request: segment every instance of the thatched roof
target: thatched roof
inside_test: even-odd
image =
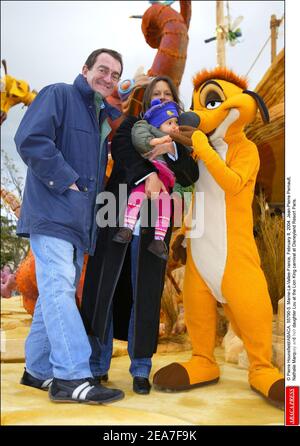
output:
[[[258,94],[262,96],[267,106],[270,108],[275,105],[284,102],[284,96],[285,74],[285,53],[283,48],[273,62],[255,89]]]
[[[277,56],[255,89],[255,90],[264,100],[269,110],[270,118],[270,123],[264,125],[259,115],[257,117],[255,121],[246,128],[247,137],[257,145],[260,155],[261,167],[257,179],[257,183],[262,185],[265,190],[268,202],[279,205],[284,203],[284,153],[285,149],[284,142],[285,121],[284,110],[284,48]]]

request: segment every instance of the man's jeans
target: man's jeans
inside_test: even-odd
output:
[[[33,234],[30,238],[31,248],[34,255],[39,296],[35,308],[31,329],[25,344],[26,370],[35,377],[42,380],[52,377],[68,380],[86,378],[92,376],[89,364],[91,349],[82,320],[76,305],[75,296],[76,287],[79,280],[82,268],[84,254],[70,243],[58,238],[42,235]]]
[[[149,376],[152,364],[151,358],[143,358],[133,359],[133,343],[134,321],[134,304],[136,289],[136,281],[137,263],[139,244],[139,237],[134,235],[131,244],[131,270],[132,272],[131,277],[133,292],[133,303],[131,311],[128,334],[128,353],[131,360],[131,363],[129,371],[133,377],[138,376],[148,378]],[[113,346],[113,330],[112,311],[110,317],[109,331],[107,344],[101,344],[98,337],[93,336],[89,336],[90,343],[92,348],[92,355],[90,361],[91,370],[94,376],[98,376],[106,374],[110,368]]]

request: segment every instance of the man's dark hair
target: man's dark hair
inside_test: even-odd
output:
[[[123,69],[123,62],[121,54],[116,51],[111,49],[102,48],[100,49],[94,50],[88,57],[85,63],[85,64],[89,70],[93,67],[98,56],[102,53],[106,53],[113,57],[115,59],[120,62],[121,66],[121,71],[120,76],[121,76]]]

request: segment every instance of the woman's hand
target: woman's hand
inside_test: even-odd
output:
[[[166,192],[168,191],[156,173],[152,173],[145,181],[145,192],[148,198],[153,199],[157,198],[158,195],[161,191]]]
[[[169,142],[167,143],[159,144],[154,147],[153,150],[152,150],[145,155],[145,157],[151,161],[155,159],[157,156],[162,155],[168,153],[175,155],[175,150],[173,142]]]

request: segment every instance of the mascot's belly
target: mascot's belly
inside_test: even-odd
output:
[[[226,212],[225,193],[210,174],[202,161],[198,161],[200,173],[199,179],[195,185],[195,192],[202,192],[200,199],[204,199],[204,229],[203,234],[199,237],[191,238],[191,252],[193,260],[201,276],[205,281],[211,290],[216,300],[222,303],[227,303],[222,294],[221,289],[226,262],[227,256],[227,233]],[[195,209],[197,200],[194,196],[193,221],[196,214]],[[227,153],[223,152],[220,156],[225,159]]]

